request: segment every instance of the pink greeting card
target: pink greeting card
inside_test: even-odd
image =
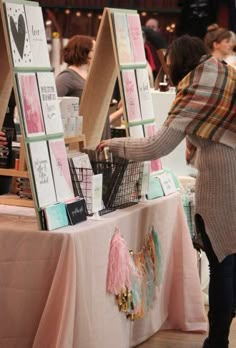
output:
[[[57,200],[61,202],[70,199],[74,197],[74,195],[72,183],[70,173],[67,156],[64,139],[55,139],[53,140],[49,140],[48,145],[49,143],[49,148],[51,163],[54,182],[56,192]]]
[[[18,73],[17,76],[19,86],[21,103],[22,107],[24,124],[27,137],[43,135],[45,134],[45,131],[43,119],[38,88],[36,77],[35,73]]]
[[[140,121],[141,121],[141,115],[139,101],[136,81],[135,74],[134,70],[130,69],[126,70],[122,70],[122,78],[124,91],[126,107],[128,120],[129,123]]]
[[[129,34],[133,55],[134,62],[142,64],[146,64],[146,59],[145,55],[144,44],[141,25],[140,18],[138,14],[127,14],[127,18]]]
[[[156,132],[156,125],[154,122],[153,124],[145,125],[144,127],[145,137],[147,137],[154,136]],[[162,164],[161,159],[151,160],[151,172],[161,170],[162,168]]]

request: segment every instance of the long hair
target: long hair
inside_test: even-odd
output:
[[[200,61],[201,57],[207,53],[204,43],[200,38],[187,35],[183,35],[173,41],[169,48],[167,53],[170,61],[169,71],[172,82],[176,86],[180,81],[186,75],[198,65]]]
[[[204,42],[209,53],[210,53],[213,51],[215,42],[220,43],[222,40],[226,39],[230,39],[231,37],[230,31],[224,28],[218,26],[218,24],[214,23],[209,26],[208,25],[207,32],[204,38]]]
[[[88,57],[89,53],[93,48],[93,38],[89,36],[81,35],[76,35],[71,38],[65,47],[63,52],[64,54],[64,61],[69,65],[74,65],[78,66],[89,63],[88,62]]]

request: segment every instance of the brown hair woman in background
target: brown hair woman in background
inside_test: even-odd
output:
[[[218,26],[218,24],[213,24],[209,26],[208,25],[207,32],[204,38],[204,42],[209,53],[213,56],[218,59],[223,60],[231,53],[231,35],[230,31],[224,28]]]
[[[68,96],[72,96],[81,97],[89,71],[89,67],[92,59],[95,45],[95,41],[92,37],[83,35],[76,35],[71,38],[67,44],[64,49],[64,61],[68,64],[68,68],[61,72],[56,78],[56,82],[57,92],[59,97]]]

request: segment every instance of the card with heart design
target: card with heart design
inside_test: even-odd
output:
[[[37,6],[33,6],[25,5],[25,11],[28,30],[30,42],[33,58],[33,67],[50,67],[49,53],[48,50],[46,36],[41,7]]]
[[[24,8],[23,4],[5,3],[7,21],[10,40],[11,49],[13,64],[16,67],[33,67],[33,59],[30,44],[27,26]]]

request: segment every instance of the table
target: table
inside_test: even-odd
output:
[[[191,241],[179,194],[175,193],[169,196],[138,204],[122,210],[118,210],[103,217],[99,220],[88,220],[77,225],[50,232],[37,230],[36,222],[33,216],[10,216],[15,207],[0,206],[0,347],[9,348],[15,347],[24,348],[126,348],[135,346],[145,340],[160,329],[177,329],[187,331],[206,331],[207,327],[198,274],[196,257]],[[163,281],[157,295],[157,299],[153,307],[144,318],[133,323],[127,320],[124,314],[119,312],[113,296],[106,293],[106,281],[107,263],[110,244],[115,228],[119,228],[129,247],[136,251],[140,250],[146,233],[152,223],[158,233],[162,249]]]

